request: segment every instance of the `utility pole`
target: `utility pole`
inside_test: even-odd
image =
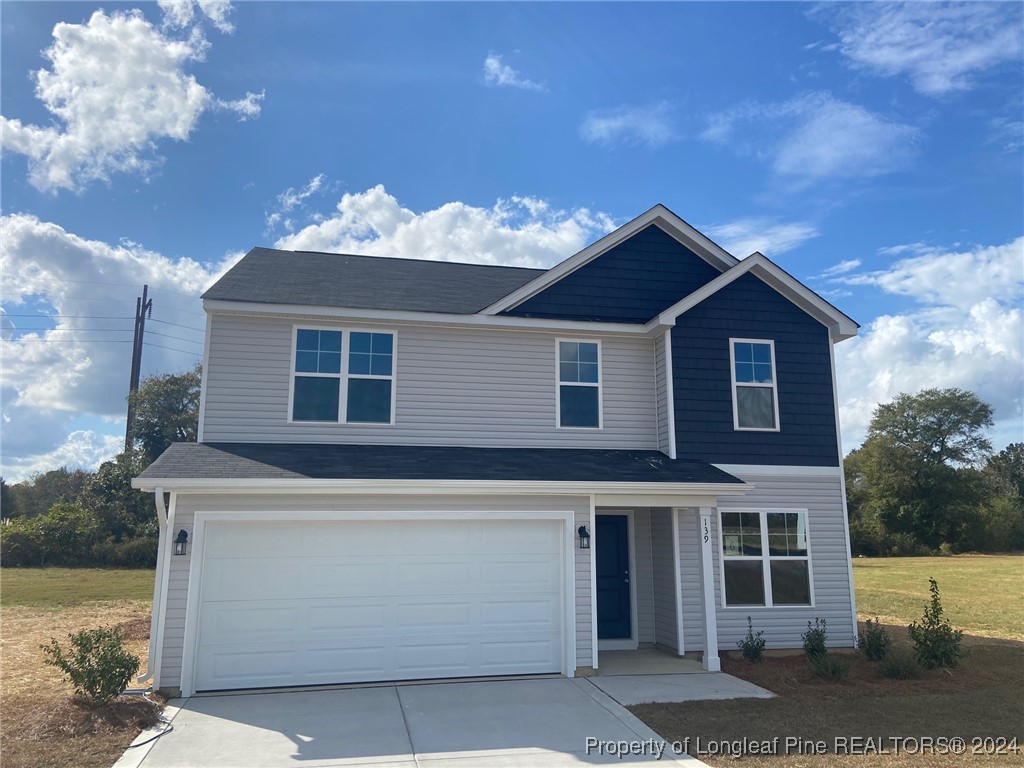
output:
[[[135,409],[134,396],[139,387],[142,352],[146,317],[151,317],[152,307],[152,299],[148,299],[148,285],[144,285],[141,297],[137,297],[132,359],[131,366],[125,441],[125,452],[130,451],[133,445],[133,433]]]

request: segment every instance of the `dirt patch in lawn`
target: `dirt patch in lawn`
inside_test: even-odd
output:
[[[842,682],[827,682],[814,676],[802,655],[769,658],[757,665],[738,658],[723,658],[723,670],[775,692],[779,698],[639,705],[629,709],[667,740],[696,744],[698,737],[705,753],[693,755],[714,766],[739,763],[774,768],[825,768],[841,760],[855,765],[916,768],[949,767],[964,765],[1024,765],[1024,752],[990,755],[970,753],[972,737],[1016,738],[1019,747],[1024,750],[1024,644],[983,638],[965,638],[971,655],[955,669],[925,672],[920,679],[901,681],[880,677],[877,664],[865,660],[859,653],[842,654],[850,663],[849,673]],[[907,737],[960,737],[966,740],[968,754],[948,754],[897,752],[897,747],[912,748],[917,742],[898,744],[890,739]],[[723,756],[722,745],[744,740],[769,742],[778,736],[783,754]],[[861,756],[836,758],[836,738],[871,738],[875,752]],[[807,754],[815,749],[783,749],[787,736],[805,743],[825,742],[827,754]],[[906,628],[889,627],[894,637]],[[897,644],[904,651],[903,637],[896,636]]]
[[[83,629],[122,624],[127,648],[141,659],[144,669],[148,653],[149,605],[141,601],[108,601],[69,606],[57,611],[47,607],[17,605],[4,608],[0,628],[0,692],[3,698],[3,715],[0,719],[0,757],[4,768],[105,768],[113,763],[141,729],[154,722],[160,708],[141,697],[121,697],[107,707],[95,710],[79,706],[72,701],[73,687],[63,680],[60,671],[45,664],[40,646],[53,638],[66,644],[68,634]]]

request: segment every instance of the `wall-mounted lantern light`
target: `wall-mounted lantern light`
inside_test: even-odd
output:
[[[578,529],[579,545],[580,549],[590,549],[590,535],[585,526],[581,525]]]
[[[186,530],[181,529],[176,536],[174,543],[174,555],[185,555],[187,546],[188,534]]]

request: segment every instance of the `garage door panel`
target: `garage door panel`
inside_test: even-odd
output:
[[[558,672],[562,667],[562,563],[560,522],[532,521],[443,521],[417,523],[370,521],[296,523],[209,523],[204,558],[195,676],[197,690],[480,675]],[[240,557],[233,542],[233,527],[248,544],[265,550]],[[511,539],[532,550],[524,553],[509,545]]]

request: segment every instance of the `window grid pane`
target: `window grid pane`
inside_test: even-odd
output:
[[[752,605],[770,605],[779,606],[811,604],[810,569],[807,530],[807,516],[805,512],[724,512],[720,512],[723,553],[724,579],[726,606]],[[766,564],[769,570],[771,589],[770,601],[766,600],[763,570]],[[762,517],[764,521],[763,544],[761,526]]]
[[[597,387],[585,386],[560,385],[560,426],[565,427],[578,427],[595,428],[599,427],[599,408],[598,391]]]
[[[567,383],[582,383],[595,384],[599,383],[599,372],[597,344],[592,342],[564,342],[559,342],[559,381]]]
[[[763,571],[761,561],[747,560],[733,560],[724,562],[724,581],[726,600],[726,605],[765,605],[765,596]]]
[[[393,334],[382,333],[350,332],[349,375],[391,376],[393,368]]]

